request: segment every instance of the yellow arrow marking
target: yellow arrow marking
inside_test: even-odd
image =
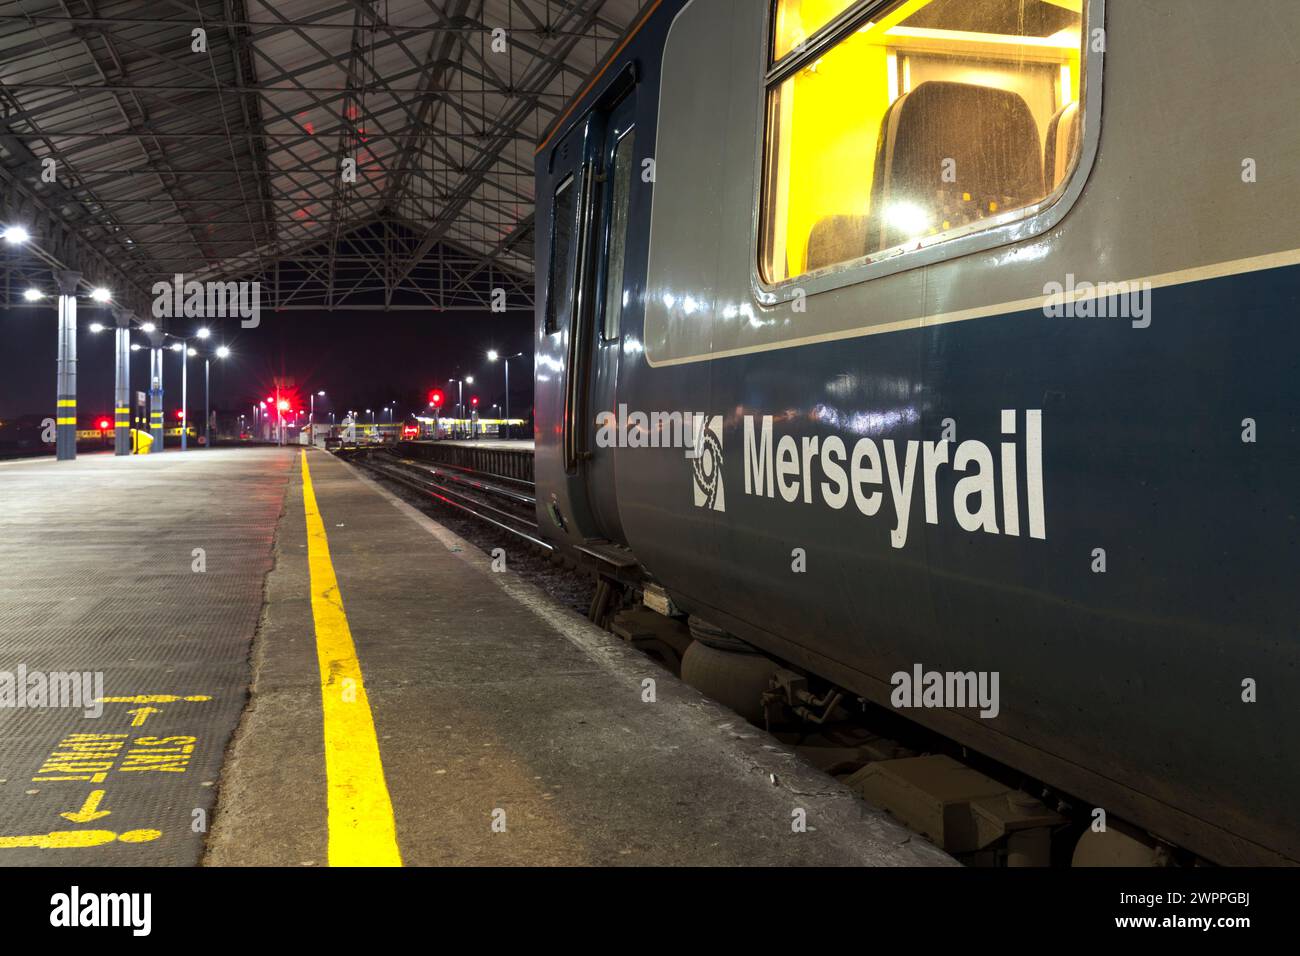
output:
[[[142,829],[118,834],[112,831],[102,830],[70,831],[55,831],[47,834],[23,836],[0,836],[0,849],[11,848],[33,848],[50,849],[95,847],[113,842],[138,843],[148,842],[158,839],[162,834],[160,830]]]
[[[202,702],[212,700],[211,696],[197,695],[186,696],[174,695],[137,695],[133,696],[109,697],[98,698],[99,702],[110,703],[128,703],[141,704],[187,702]]]
[[[143,726],[145,722],[150,715],[163,712],[160,709],[152,707],[146,706],[126,711],[129,714],[134,716],[130,726],[134,727]]]
[[[109,815],[111,811],[97,809],[105,796],[105,790],[96,790],[91,792],[79,811],[62,813],[59,815],[74,823],[89,823]]]

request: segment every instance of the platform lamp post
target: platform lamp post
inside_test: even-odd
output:
[[[188,415],[187,397],[188,393],[188,379],[187,372],[189,355],[194,351],[189,348],[187,339],[172,336],[179,339],[170,346],[171,350],[180,354],[182,362],[182,398],[181,421],[181,451],[187,451]]]
[[[115,392],[114,415],[114,448],[116,456],[131,455],[130,344],[130,330],[134,316],[131,311],[114,306],[113,311],[115,323]]]
[[[186,410],[183,416],[182,435],[183,444],[188,433],[188,421],[187,406],[185,401],[182,402],[183,406]],[[210,336],[210,330],[206,327],[200,327],[196,333],[196,337],[201,340],[206,341]],[[207,432],[206,406],[207,404],[207,358],[205,355],[205,436]],[[186,357],[197,354],[196,350],[188,347],[187,342],[185,353]]]
[[[76,383],[76,291],[82,275],[78,272],[56,270],[53,276],[59,290],[56,413],[56,460],[73,460],[76,456],[77,396]]]
[[[148,333],[151,348],[150,353],[150,414],[149,429],[158,453],[163,451],[165,412],[163,405],[164,394],[163,385],[163,366],[162,355],[164,336],[151,322],[142,327]]]
[[[449,378],[448,382],[455,382],[458,387],[457,416],[456,420],[460,421],[464,414],[463,393],[463,386],[467,384],[471,385],[475,382],[472,376],[467,376],[463,379],[455,378]]]
[[[458,395],[451,433],[453,439],[457,437],[457,428],[454,423],[459,420],[461,413],[461,400],[463,397],[463,387],[460,379],[453,378],[449,378],[448,383],[456,383],[458,386]]]
[[[504,409],[506,435],[508,439],[510,434],[509,415],[509,400],[510,396],[509,373],[509,361],[514,358],[522,357],[526,354],[522,351],[508,356],[500,356],[496,350],[488,350],[487,357],[490,362],[495,362],[500,358],[503,362],[505,374],[505,386]]]
[[[230,354],[230,349],[222,344],[211,354],[205,354],[204,359],[205,420],[204,437],[204,448],[211,449],[210,425],[211,421],[210,396],[210,360],[213,354],[219,359],[226,359]],[[200,333],[208,331],[204,328]],[[201,338],[208,337],[201,334]]]

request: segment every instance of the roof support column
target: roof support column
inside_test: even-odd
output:
[[[76,375],[76,289],[81,276],[79,272],[55,271],[54,278],[59,290],[56,413],[56,460],[74,460],[76,456],[77,406]]]
[[[115,333],[115,391],[114,414],[114,439],[115,455],[120,456],[131,454],[130,345],[130,330],[132,315],[130,311],[116,307],[113,311],[116,326]]]
[[[151,349],[150,356],[150,430],[154,443],[150,451],[161,453],[164,449],[164,436],[165,418],[163,382],[163,334],[156,331],[150,334]]]

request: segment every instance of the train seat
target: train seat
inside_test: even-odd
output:
[[[1048,191],[1055,190],[1066,178],[1069,173],[1072,160],[1076,152],[1080,124],[1078,102],[1066,106],[1055,115],[1048,125],[1044,157],[1044,167]]]
[[[869,215],[846,215],[842,214],[823,217],[812,227],[807,244],[806,271],[812,271],[862,257],[868,253]]]
[[[885,113],[878,141],[871,201],[872,235],[881,249],[967,224],[1003,211],[1030,205],[1043,198],[1042,150],[1037,126],[1028,104],[1018,93],[985,86],[945,81],[926,81],[895,101]],[[944,172],[950,168],[954,182],[945,182]]]

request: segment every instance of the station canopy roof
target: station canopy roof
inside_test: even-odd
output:
[[[258,279],[273,308],[450,308],[483,306],[485,291],[500,284],[531,302],[534,150],[539,139],[651,0],[0,0],[0,226],[21,223],[33,236],[23,249],[0,249],[4,280],[0,305],[16,304],[26,283],[42,283],[52,292],[51,268],[77,269],[124,304],[143,308],[154,283],[180,274],[190,281]],[[346,159],[356,159],[355,183],[344,173]]]

